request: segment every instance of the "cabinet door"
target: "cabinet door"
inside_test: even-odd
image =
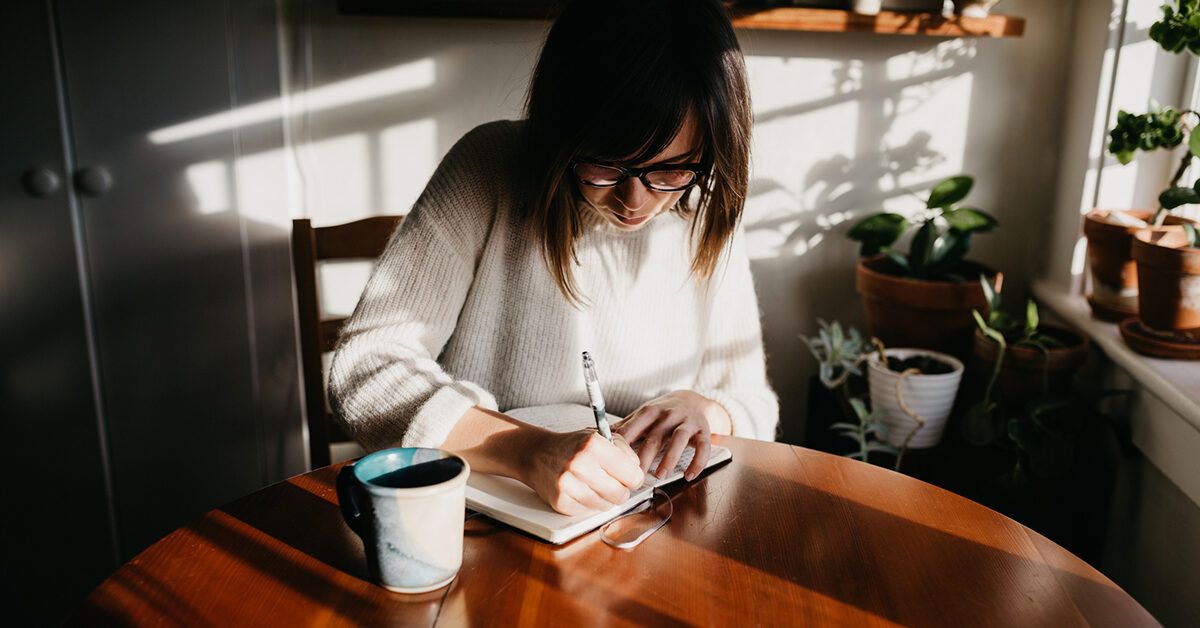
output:
[[[303,467],[278,463],[282,447],[302,451],[289,265],[261,262],[286,256],[288,233],[281,225],[252,222],[239,205],[238,159],[241,135],[281,126],[279,118],[260,118],[238,127],[239,54],[265,54],[241,43],[234,17],[268,44],[276,39],[272,2],[239,2],[132,0],[116,3],[62,0],[58,7],[74,144],[80,172],[92,174],[90,189],[81,189],[90,276],[94,286],[98,348],[122,550],[125,558],[190,519]],[[258,44],[275,64],[276,46]],[[180,125],[200,121],[200,130],[179,132]],[[263,289],[273,290],[269,303],[260,299]]]
[[[51,23],[46,2],[19,2],[6,5],[0,24],[0,58],[7,87],[0,101],[0,435],[8,477],[5,483],[3,532],[0,536],[0,555],[5,576],[2,596],[7,624],[32,625],[61,621],[69,609],[116,566],[100,432],[94,394],[72,207],[64,181],[64,157]],[[42,170],[42,179],[27,190],[22,180],[28,172]],[[46,175],[59,179],[54,186]]]

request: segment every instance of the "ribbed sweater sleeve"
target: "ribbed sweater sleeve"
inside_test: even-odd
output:
[[[497,148],[487,127],[480,127],[463,137],[449,152],[379,259],[354,312],[345,325],[330,368],[329,393],[334,415],[368,452],[393,446],[438,447],[445,441],[459,418],[474,405],[497,409],[495,396],[475,383],[457,379],[436,361],[454,330],[473,279],[476,265],[497,204]]]
[[[759,309],[748,257],[746,253],[744,232],[738,228],[724,264],[718,268],[712,279],[713,299],[706,344],[697,381],[696,392],[708,397],[722,405],[731,416],[734,436],[771,440],[776,437],[779,418],[778,400],[767,379]]]

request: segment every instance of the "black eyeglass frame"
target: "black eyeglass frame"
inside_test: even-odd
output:
[[[698,163],[662,164],[648,166],[644,168],[627,168],[614,164],[583,159],[571,161],[571,170],[581,184],[596,188],[609,188],[620,184],[631,177],[636,177],[650,190],[662,192],[673,192],[685,190],[700,182],[703,177],[707,175],[710,166]],[[646,175],[650,173],[662,171],[675,171],[684,170],[690,171],[696,176],[693,180],[684,186],[669,188],[656,187],[647,180]],[[614,182],[610,184],[596,184],[585,181],[579,174],[577,168],[582,165],[600,166],[617,170],[621,176]]]

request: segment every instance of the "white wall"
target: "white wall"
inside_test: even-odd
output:
[[[978,237],[974,257],[1006,272],[1008,289],[1019,299],[1042,252],[1039,236],[1053,206],[1068,47],[1075,1],[1008,0],[1003,10],[1028,18],[1027,35],[1020,39],[947,39],[856,34],[741,32],[756,112],[753,183],[745,217],[764,317],[770,374],[782,401],[784,440],[802,441],[807,379],[815,368],[797,335],[814,331],[817,317],[861,323],[861,307],[854,291],[855,248],[843,235],[852,219],[883,208],[907,212],[920,204],[908,191],[921,193],[940,178],[966,171],[978,178],[970,203],[995,214],[1003,225],[996,234]],[[518,116],[546,23],[338,16],[332,0],[295,0],[286,4],[292,103],[301,109],[290,124],[301,192],[300,211],[324,225],[373,213],[405,213],[442,156],[461,135],[481,122]],[[326,269],[327,308],[344,312],[352,308],[367,271],[360,266]]]

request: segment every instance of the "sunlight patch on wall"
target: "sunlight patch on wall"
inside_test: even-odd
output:
[[[887,116],[893,120],[882,139],[883,148],[881,164],[888,172],[880,181],[881,192],[900,192],[884,203],[884,207],[902,207],[921,206],[921,201],[905,192],[910,189],[923,196],[925,190],[938,180],[962,173],[967,146],[974,78],[972,73],[962,73],[939,80],[906,87],[887,102]],[[987,173],[970,173],[979,176]]]
[[[291,115],[325,110],[429,87],[436,81],[436,65],[433,59],[424,59],[357,76],[293,94],[290,104]],[[281,118],[283,114],[283,101],[275,98],[159,129],[148,134],[150,141],[156,144],[166,144],[194,138],[235,128]]]
[[[407,214],[410,210],[438,165],[437,144],[437,122],[432,119],[422,119],[390,127],[380,133],[381,162],[379,172],[383,179],[383,194],[382,213],[395,214]]]
[[[748,56],[745,58],[752,97],[752,105],[756,116],[783,109],[802,107],[814,101],[819,101],[859,90],[862,86],[862,61],[854,59],[846,60]],[[804,100],[797,101],[797,94],[803,94]]]
[[[196,200],[196,208],[200,214],[214,214],[231,209],[230,177],[228,164],[222,160],[213,160],[188,166],[185,171],[185,177]]]
[[[285,153],[281,148],[242,157],[236,161],[236,194],[238,211],[247,218],[259,223],[277,226],[290,231],[290,221],[295,212],[290,200],[298,198],[296,190],[287,190],[290,180],[285,174],[287,166]]]
[[[311,184],[307,197],[309,212],[315,226],[340,223],[366,217],[378,213],[371,208],[372,191],[371,168],[367,137],[363,132],[307,144],[303,149],[305,153],[305,169],[312,169],[314,174],[307,176]],[[322,186],[322,181],[336,183],[336,187]]]
[[[755,126],[750,196],[746,204],[747,252],[751,259],[759,259],[802,255],[821,242],[812,237],[825,229],[816,223],[816,214],[839,213],[855,203],[853,169],[858,138],[859,102],[848,100],[806,112],[773,118],[759,123]],[[795,92],[788,84],[777,88]]]

